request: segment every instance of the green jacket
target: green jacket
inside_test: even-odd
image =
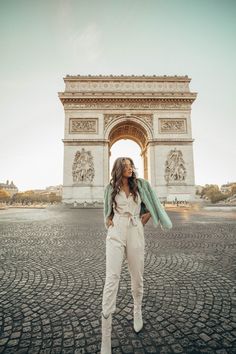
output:
[[[160,202],[158,197],[157,197],[156,193],[152,188],[150,184],[147,180],[141,178],[137,178],[138,189],[142,203],[141,204],[141,215],[148,211],[150,212],[153,220],[154,227],[158,227],[159,222],[162,229],[172,229],[172,223],[164,208]],[[111,184],[108,184],[105,189],[104,194],[104,222],[106,227],[107,218],[111,215],[112,211],[112,207],[111,198],[112,188]]]

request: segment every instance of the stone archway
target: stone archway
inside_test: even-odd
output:
[[[147,149],[148,141],[149,141],[147,132],[143,126],[142,126],[134,120],[133,121],[132,116],[131,116],[125,120],[118,123],[114,126],[113,126],[109,132],[108,138],[109,142],[108,144],[109,148],[109,157],[110,155],[110,150],[113,144],[120,140],[121,139],[128,139],[132,140],[138,144],[141,149],[141,157],[143,158],[144,174],[144,178],[148,180],[148,170],[147,153]],[[127,155],[128,157],[128,153],[127,151]],[[122,117],[119,118],[122,119]]]
[[[191,79],[187,76],[101,76],[78,76],[65,76],[65,91],[58,94],[65,110],[64,152],[63,202],[68,203],[99,202],[103,201],[104,188],[109,180],[109,154],[111,145],[116,141],[122,138],[127,138],[136,141],[141,148],[144,161],[144,178],[148,179],[161,200],[194,200],[195,191],[193,152],[193,143],[191,127],[191,106],[198,94],[190,92],[189,85]]]

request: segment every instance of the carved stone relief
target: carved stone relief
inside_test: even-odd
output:
[[[88,91],[114,91],[112,92],[119,91],[117,92],[124,91],[142,91],[147,92],[151,91],[156,92],[177,92],[189,92],[189,86],[188,82],[144,82],[146,81],[138,82],[134,82],[130,81],[122,82],[117,81],[115,82],[72,82],[66,81],[66,90],[69,91],[87,92]]]
[[[116,119],[122,117],[122,115],[120,114],[104,114],[104,128],[106,129],[109,124]]]
[[[164,119],[160,118],[159,121],[159,132],[162,133],[185,133],[187,132],[187,128],[186,119],[182,118],[183,119]]]
[[[94,178],[95,172],[93,158],[91,151],[86,151],[83,147],[81,151],[77,151],[75,155],[73,164],[72,169],[73,181],[74,183],[83,182],[92,182]]]
[[[137,116],[143,119],[141,120],[144,120],[152,130],[153,128],[153,115],[151,114],[141,114]]]
[[[144,102],[140,100],[136,102],[129,101],[111,102],[104,100],[105,101],[101,101],[93,102],[95,101],[80,102],[82,103],[74,102],[76,103],[70,102],[65,102],[64,105],[65,109],[161,109],[165,110],[174,109],[190,109],[192,101],[183,103],[184,102],[166,102],[166,101],[162,103],[149,100],[144,101]]]
[[[134,115],[128,114],[130,115],[124,114],[104,114],[104,128],[106,129],[109,124],[114,121],[125,117],[126,118],[139,118],[144,121],[148,125],[151,130],[153,129],[153,115],[151,114],[143,114],[135,113]]]
[[[69,123],[69,132],[72,133],[97,133],[98,131],[97,126],[98,128],[98,119],[96,118],[88,118],[90,119],[84,118],[70,118]]]
[[[182,151],[175,148],[169,152],[165,165],[165,179],[168,183],[177,182],[181,182],[185,181],[186,177],[186,172],[185,163],[183,157]]]

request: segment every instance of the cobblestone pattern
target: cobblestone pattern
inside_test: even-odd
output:
[[[105,275],[105,240],[106,234],[102,222],[102,211],[89,211],[89,223],[85,221],[81,227],[77,217],[79,210],[71,210],[70,213],[56,219],[27,222],[4,222],[0,224],[0,353],[34,353],[100,353],[101,325],[100,319],[102,294]],[[146,225],[145,280],[145,288],[143,304],[144,329],[137,335],[132,328],[132,300],[130,288],[130,279],[126,262],[124,262],[117,301],[117,311],[113,318],[112,346],[114,353],[155,353],[166,354],[179,353],[194,354],[201,353],[236,354],[236,222],[220,223],[182,223],[175,212],[172,216],[174,227],[171,231],[165,232]]]

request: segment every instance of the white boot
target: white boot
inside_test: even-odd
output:
[[[101,354],[111,354],[111,337],[112,321],[112,317],[111,313],[106,319],[102,313],[102,339],[101,350]]]
[[[137,333],[143,328],[143,324],[142,315],[141,305],[134,305],[133,315],[134,319],[134,321],[133,326],[136,333]]]

